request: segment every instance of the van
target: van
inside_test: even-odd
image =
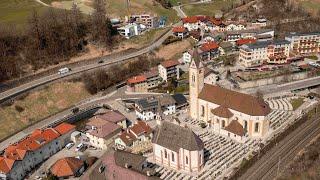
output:
[[[69,72],[72,70],[70,68],[64,67],[66,68],[62,68],[58,70],[58,74],[64,74]]]
[[[81,142],[80,144],[78,144],[75,150],[76,151],[80,151],[84,146],[83,142],[82,144]]]

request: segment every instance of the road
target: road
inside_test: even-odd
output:
[[[267,180],[274,179],[278,173],[282,171],[288,163],[293,160],[297,153],[303,149],[314,137],[320,133],[320,127],[319,125],[320,121],[320,117],[313,120],[309,120],[300,126],[294,131],[291,133],[278,144],[270,150],[249,169],[244,175],[239,178],[239,180]]]
[[[59,75],[58,73],[53,74],[37,79],[19,86],[0,93],[0,102],[2,102],[8,99],[27,91],[32,89],[49,83],[63,78],[78,74],[85,72],[103,67],[105,67],[122,62],[128,61],[130,59],[141,55],[149,52],[162,45],[162,43],[168,36],[172,35],[172,33],[170,29],[169,31],[165,33],[162,37],[149,46],[140,50],[133,52],[129,54],[118,56],[120,57],[115,57],[109,56],[102,58],[105,62],[100,64],[96,63],[77,67],[72,69],[72,71],[63,75]]]
[[[16,142],[32,132],[36,129],[39,129],[47,127],[52,124],[56,124],[57,122],[61,122],[65,117],[69,117],[73,115],[72,110],[75,107],[72,107],[49,117],[41,121],[40,121],[33,125],[19,132],[5,140],[1,142],[0,143],[0,151],[7,147],[9,145]],[[129,94],[125,93],[125,91],[126,87],[122,87],[124,88],[119,89],[104,96],[96,96],[83,101],[75,105],[75,106],[80,107],[78,108],[82,110],[86,109],[90,109],[94,107],[101,106],[104,104],[108,104],[120,98],[128,99],[133,98],[139,98],[156,95],[154,94],[156,93],[149,93]]]
[[[267,95],[267,94],[271,94],[283,92],[288,92],[290,91],[302,89],[314,86],[320,85],[320,76],[316,77],[315,77],[292,82],[284,84],[277,85],[277,84],[262,86],[258,87],[260,88],[251,88],[242,90],[242,91],[250,94],[254,94],[257,90],[258,89],[264,94]]]

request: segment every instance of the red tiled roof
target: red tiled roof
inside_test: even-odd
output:
[[[188,17],[182,18],[182,22],[185,23],[194,23],[198,22],[198,20],[196,16],[190,16],[192,17]]]
[[[54,128],[58,133],[62,135],[68,133],[70,131],[75,129],[75,126],[67,123],[62,123],[60,124]]]
[[[119,137],[127,146],[131,144],[132,142],[136,140],[136,137],[130,132],[125,131],[123,132],[119,135]]]
[[[131,78],[130,77],[127,81],[127,84],[134,84],[143,82],[147,80],[145,76],[143,75],[137,75],[139,76],[135,76]]]
[[[241,39],[236,41],[237,46],[242,46],[240,45],[255,43],[256,41],[256,39]]]
[[[239,136],[243,136],[244,134],[244,130],[241,124],[236,120],[232,120],[230,124],[226,127],[225,126],[225,130],[229,131],[230,132]]]
[[[181,26],[177,26],[179,27],[173,27],[172,32],[177,33],[183,33],[187,31],[185,27]]]
[[[208,20],[213,24],[217,26],[222,25],[220,24],[224,24],[223,23],[221,19],[211,18]]]
[[[234,114],[227,108],[223,106],[220,106],[216,108],[211,111],[213,114],[219,117],[226,118],[231,118]]]
[[[15,161],[15,160],[10,159],[2,157],[0,157],[0,172],[5,173],[5,174],[9,173],[12,168]]]
[[[209,42],[205,43],[199,48],[203,51],[206,52],[219,48],[219,45],[217,43],[211,41]]]
[[[66,157],[68,158],[64,158],[57,161],[55,163],[50,169],[51,173],[58,177],[67,177],[76,175],[77,172],[84,166],[84,162],[79,159],[72,157]]]
[[[166,68],[168,68],[179,65],[180,64],[178,60],[168,60],[161,62],[161,65]]]
[[[136,124],[135,124],[130,128],[130,132],[131,131],[138,136],[141,134],[146,133],[144,134],[148,134],[152,132],[152,130],[148,124],[142,121],[137,121]]]
[[[97,115],[96,117],[104,120],[107,121],[114,123],[122,122],[122,121],[126,120],[126,117],[118,111],[114,111],[110,110],[111,111],[108,111],[105,113],[101,115]]]
[[[17,150],[17,146],[13,145],[8,146],[5,150],[4,155],[7,158],[14,160],[22,160],[24,157],[27,151],[26,150],[18,149]]]
[[[94,136],[101,138],[107,138],[111,135],[112,135],[117,132],[120,132],[121,128],[119,125],[104,120],[99,118],[93,118],[86,124],[89,126],[93,126],[97,128],[95,129],[91,129],[86,132]]]
[[[253,116],[265,116],[270,113],[270,109],[268,105],[262,100],[247,94],[242,93],[230,90],[217,86],[213,85],[205,84],[202,90],[199,95],[199,99],[200,99],[211,102],[216,104],[225,106],[227,108]]]

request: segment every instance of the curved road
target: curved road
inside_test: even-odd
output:
[[[246,173],[239,178],[239,180],[265,180],[274,179],[277,175],[279,173],[284,169],[286,165],[292,161],[299,151],[301,151],[316,135],[320,134],[320,129],[319,122],[320,124],[320,119],[318,116],[317,119],[308,120],[295,130],[286,137],[283,140],[270,150],[249,169],[248,169]]]
[[[124,55],[117,57],[112,57],[108,56],[100,59],[104,60],[104,63],[99,64],[97,63],[92,64],[73,68],[71,72],[61,75],[57,73],[46,76],[32,81],[21,85],[19,86],[0,93],[0,102],[2,102],[20,94],[27,91],[40,86],[69,76],[74,75],[95,69],[108,66],[122,62],[128,61],[130,59],[141,55],[149,52],[160,46],[165,39],[172,34],[171,30],[167,32],[162,36],[162,37],[149,46],[140,50],[130,53],[131,54]]]

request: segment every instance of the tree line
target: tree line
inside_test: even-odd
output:
[[[83,52],[88,42],[91,42],[102,45],[108,49],[111,48],[116,30],[112,28],[111,22],[106,16],[106,0],[94,0],[93,6],[95,10],[91,16],[86,16],[82,15],[78,7],[74,4],[71,10],[59,10],[51,8],[45,12],[40,14],[34,10],[31,16],[25,26],[19,29],[14,26],[9,26],[4,24],[0,24],[0,82],[19,77],[28,72],[30,72],[68,60],[80,52]]]
[[[88,91],[88,92],[92,94],[96,94],[97,92],[105,90],[111,86],[115,85],[131,77],[147,71],[151,68],[159,64],[163,59],[157,57],[153,55],[141,55],[130,62],[126,64],[120,64],[114,65],[108,68],[107,70],[103,69],[99,69],[93,72],[83,74],[81,78],[85,85],[85,87]]]

